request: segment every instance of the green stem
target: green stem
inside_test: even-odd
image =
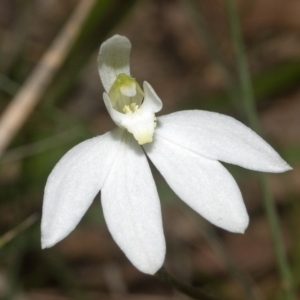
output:
[[[238,104],[239,100],[239,93],[237,92],[235,75],[233,69],[224,56],[221,51],[217,41],[211,31],[203,15],[200,10],[199,6],[196,0],[190,0],[188,1],[182,0],[183,5],[187,8],[187,10],[204,40],[206,45],[208,54],[214,62],[215,62],[221,67],[224,72],[225,77],[224,78],[227,87],[227,91],[229,95],[233,105],[237,111],[241,114],[240,107]]]
[[[226,0],[226,4],[229,20],[230,29],[237,62],[239,76],[241,87],[241,92],[243,97],[245,109],[249,123],[253,130],[259,132],[259,123],[256,111],[254,96],[250,74],[248,68],[247,62],[244,53],[244,48],[243,43],[242,36],[240,32],[238,16],[235,10],[235,7],[232,0]]]
[[[244,102],[245,111],[250,125],[256,132],[260,131],[258,116],[257,116],[251,79],[246,60],[238,16],[233,0],[226,0],[226,5],[234,49],[235,50],[240,81],[242,97]],[[282,285],[285,293],[284,300],[296,300],[294,291],[292,274],[289,267],[283,245],[283,242],[280,231],[279,219],[265,175],[261,174],[259,177],[259,183],[262,191],[264,206],[266,211],[276,258],[280,274],[282,281]]]
[[[236,79],[232,75],[233,71],[230,65],[226,60],[222,54],[220,48],[205,19],[200,10],[199,3],[195,0],[188,1],[183,1],[183,3],[186,7],[196,26],[199,30],[205,42],[208,52],[208,53],[215,62],[222,67],[222,68],[226,73],[227,79],[234,83]]]
[[[39,218],[37,214],[33,214],[30,216],[24,221],[16,227],[10,231],[9,231],[2,236],[0,238],[0,249],[10,242],[16,237],[26,230],[36,222]]]
[[[194,299],[207,300],[217,300],[206,293],[183,283],[168,273],[164,267],[162,267],[157,273],[157,274],[159,278],[173,287],[184,294]]]

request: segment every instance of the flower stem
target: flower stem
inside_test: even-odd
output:
[[[163,266],[157,273],[157,274],[159,278],[173,287],[184,294],[194,299],[207,300],[216,300],[216,298],[214,298],[206,293],[190,286],[180,281],[167,272],[165,268]]]
[[[243,98],[245,111],[250,125],[256,132],[260,132],[258,116],[256,112],[254,96],[251,81],[250,75],[246,61],[244,49],[237,11],[232,0],[226,0],[226,6],[231,34],[237,61],[242,98]],[[289,266],[287,260],[283,245],[283,241],[280,232],[279,218],[272,197],[270,189],[267,183],[266,176],[262,174],[259,177],[259,183],[262,191],[264,206],[266,211],[275,253],[283,288],[285,293],[284,298],[286,300],[296,300],[294,291],[292,274]]]

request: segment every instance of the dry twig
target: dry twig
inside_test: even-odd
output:
[[[50,83],[67,56],[73,44],[76,39],[85,20],[96,1],[97,0],[81,0],[65,26],[44,55],[39,63],[25,82],[19,91],[3,113],[0,122],[0,157],[20,129],[41,98],[43,93]]]

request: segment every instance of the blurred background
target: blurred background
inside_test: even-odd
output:
[[[0,299],[52,300],[75,299],[189,299],[156,276],[145,275],[134,268],[111,238],[104,221],[98,196],[76,229],[66,238],[51,249],[40,250],[40,225],[43,191],[47,177],[56,163],[71,147],[88,138],[105,133],[115,127],[107,113],[102,98],[103,88],[99,78],[96,60],[99,47],[104,40],[116,33],[127,36],[133,45],[131,56],[131,72],[140,84],[145,80],[152,85],[164,104],[161,114],[187,109],[203,109],[231,115],[247,124],[238,78],[238,70],[224,1],[136,0],[0,0],[0,295]],[[300,2],[296,0],[241,0],[236,2],[263,136],[295,170],[287,173],[267,176],[268,184],[279,213],[284,245],[293,274],[296,291],[300,283],[300,98]],[[240,186],[250,217],[250,225],[244,235],[232,234],[212,226],[180,201],[153,167],[153,172],[162,204],[164,228],[167,244],[166,268],[178,279],[215,295],[216,299],[282,299],[282,291],[288,284],[280,279],[256,172],[226,165]]]

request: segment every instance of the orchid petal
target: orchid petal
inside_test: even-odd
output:
[[[149,274],[153,274],[162,266],[165,255],[165,243],[162,224],[160,204],[156,188],[146,157],[141,148],[136,142],[130,134],[124,134],[125,141],[119,150],[117,159],[113,166],[101,192],[102,204],[105,219],[109,230],[117,244],[123,251],[130,261],[141,271]]]
[[[160,100],[150,85],[144,82],[144,87],[146,87],[144,104],[143,102],[141,108],[134,112],[129,114],[121,113],[114,109],[110,100],[109,96],[105,93],[103,93],[103,99],[106,106],[107,110],[115,124],[120,127],[125,129],[133,135],[140,145],[147,143],[152,142],[154,130],[156,125],[154,112],[161,109],[162,105]]]
[[[112,104],[109,97],[107,93],[103,93],[103,99],[107,110],[110,116],[116,125],[123,128],[125,127],[122,124],[122,119],[124,118],[124,114],[119,112],[112,107]]]
[[[235,164],[252,170],[270,172],[282,172],[292,169],[279,155],[274,149],[252,130],[234,118],[213,112],[194,110],[192,111],[182,111],[163,116],[158,118],[158,125],[155,134],[184,147],[192,151],[208,158],[223,161],[227,163]]]
[[[118,74],[122,73],[130,75],[129,59],[131,48],[131,43],[125,36],[115,35],[101,44],[98,59],[98,68],[101,80],[106,92],[108,93]]]
[[[142,146],[151,160],[163,176],[169,185],[176,194],[193,209],[213,224],[217,226],[232,232],[243,233],[247,227],[249,220],[240,191],[235,181],[228,171],[217,161],[211,160],[194,153],[179,145],[169,141],[155,134],[155,139],[153,143]]]
[[[76,226],[89,207],[102,186],[112,165],[119,147],[121,137],[123,130],[118,129],[102,135],[85,141],[70,150],[56,165],[49,176],[46,184],[43,204],[42,231],[42,248],[51,247],[69,234]]]
[[[141,107],[141,110],[150,111],[148,112],[154,113],[159,112],[162,108],[163,105],[162,102],[152,87],[149,83],[145,81],[143,84],[143,87],[145,95],[143,103]]]

